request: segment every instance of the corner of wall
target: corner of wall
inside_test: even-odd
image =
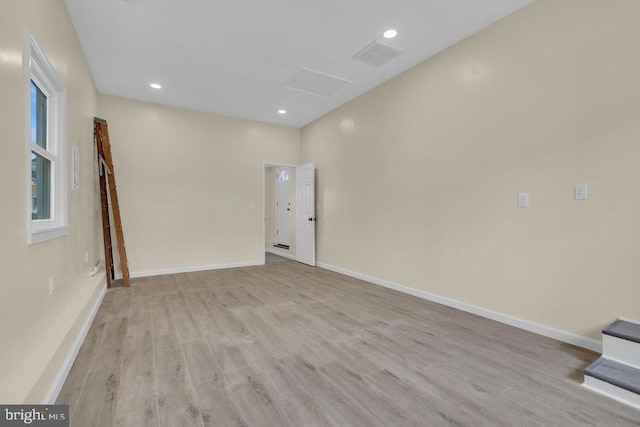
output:
[[[106,276],[104,270],[98,275],[87,279],[85,283],[78,287],[78,292],[61,313],[42,334],[20,362],[3,381],[0,387],[0,401],[7,403],[53,403],[61,389],[98,309],[106,291]]]

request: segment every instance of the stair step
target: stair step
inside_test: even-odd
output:
[[[636,343],[640,343],[640,324],[634,323],[627,321],[618,319],[610,325],[603,329],[602,332],[603,334],[634,342]]]
[[[584,370],[584,374],[616,386],[633,393],[640,395],[640,369],[635,368],[615,361],[601,357]]]

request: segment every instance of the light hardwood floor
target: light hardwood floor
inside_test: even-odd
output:
[[[582,369],[597,358],[597,354],[489,320],[328,271],[292,262],[252,267],[136,279],[130,288],[109,289],[56,403],[70,403],[71,426],[293,426],[498,425],[586,425],[617,426],[640,425],[640,412],[581,389]]]

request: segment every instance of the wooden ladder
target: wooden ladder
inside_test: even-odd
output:
[[[107,286],[111,288],[111,281],[115,278],[112,245],[110,213],[109,210],[109,201],[111,202],[112,212],[115,228],[124,286],[129,286],[130,282],[130,278],[120,212],[116,186],[115,177],[107,124],[106,120],[98,118],[94,118],[94,131],[97,148],[100,188],[103,231],[103,236],[105,251],[105,258],[107,273]]]

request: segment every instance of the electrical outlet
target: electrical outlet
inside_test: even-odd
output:
[[[55,289],[55,283],[54,276],[51,276],[49,280],[49,283],[50,295],[54,295]]]

